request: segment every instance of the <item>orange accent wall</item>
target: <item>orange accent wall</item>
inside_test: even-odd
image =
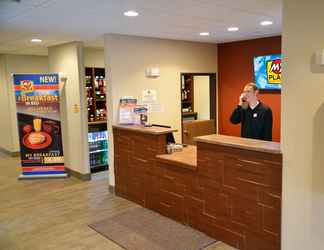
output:
[[[238,103],[239,97],[245,84],[249,82],[254,82],[253,57],[258,56],[281,53],[281,36],[273,37],[250,40],[219,44],[218,47],[218,68],[219,112],[219,133],[227,135],[240,136],[240,125],[234,125],[230,123],[229,119],[232,112]],[[280,126],[281,98],[280,92],[260,92],[259,99],[271,108],[273,113],[273,141],[280,141]]]

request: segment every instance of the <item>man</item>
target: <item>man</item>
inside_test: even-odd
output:
[[[273,122],[271,109],[262,103],[258,99],[258,89],[254,83],[248,83],[244,88],[243,92],[239,98],[239,104],[233,112],[231,116],[230,120],[233,124],[237,124],[241,123],[241,137],[272,141],[272,124]]]

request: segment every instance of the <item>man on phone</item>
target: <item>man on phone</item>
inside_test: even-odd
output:
[[[272,122],[273,124],[272,112],[270,108],[258,100],[258,89],[254,83],[249,83],[245,85],[243,92],[240,96],[238,106],[234,110],[230,118],[230,120],[233,124],[237,124],[241,123],[241,137],[272,141]]]

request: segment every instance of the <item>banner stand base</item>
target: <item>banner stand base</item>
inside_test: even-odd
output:
[[[24,180],[41,179],[54,179],[67,178],[68,176],[68,174],[66,173],[62,174],[58,174],[44,175],[25,175],[21,174],[18,178],[18,180]]]

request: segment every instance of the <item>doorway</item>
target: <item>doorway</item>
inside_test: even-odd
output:
[[[181,121],[182,139],[182,143],[191,145],[195,144],[193,137],[217,133],[216,132],[216,86],[216,73],[181,73],[180,90],[181,88]]]

